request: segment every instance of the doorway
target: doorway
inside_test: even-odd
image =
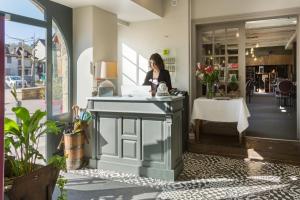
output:
[[[247,103],[251,116],[249,119],[249,127],[247,130],[247,136],[286,140],[297,140],[297,130],[296,85],[297,79],[296,74],[296,60],[297,36],[296,32],[297,24],[297,17],[286,17],[284,18],[277,18],[264,20],[248,21],[245,24],[246,39],[245,44],[246,76],[245,85],[246,83],[246,97]]]

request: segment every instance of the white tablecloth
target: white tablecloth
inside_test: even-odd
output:
[[[242,133],[249,125],[248,121],[248,117],[250,117],[250,114],[246,104],[243,98],[234,99],[228,100],[219,100],[203,98],[198,98],[194,100],[192,115],[192,123],[196,119],[218,122],[237,122],[237,129],[239,133]]]

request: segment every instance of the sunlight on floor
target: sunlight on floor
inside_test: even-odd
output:
[[[211,187],[199,190],[203,194],[202,199],[219,199],[236,198],[245,196],[251,194],[257,194],[271,190],[280,189],[288,186],[288,184],[281,184],[277,185],[263,185],[251,186],[229,187]],[[193,198],[193,193],[197,192],[189,189],[188,190],[184,189],[186,190],[177,190],[169,191],[162,193],[159,197],[164,199],[165,197],[177,199],[186,199]]]
[[[267,181],[271,182],[280,183],[281,179],[280,177],[276,176],[251,176],[247,177],[248,179],[259,180]]]
[[[252,148],[251,149],[247,149],[247,153],[248,157],[260,160],[264,160],[264,158],[257,152]]]

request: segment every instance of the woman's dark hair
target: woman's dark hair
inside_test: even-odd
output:
[[[154,62],[154,64],[156,64],[160,70],[165,69],[165,67],[162,57],[157,53],[155,53],[151,55],[149,60],[155,61]]]

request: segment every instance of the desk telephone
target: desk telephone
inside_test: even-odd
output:
[[[186,96],[187,94],[187,92],[185,91],[181,91],[176,88],[174,88],[169,91],[170,95],[175,96]]]

